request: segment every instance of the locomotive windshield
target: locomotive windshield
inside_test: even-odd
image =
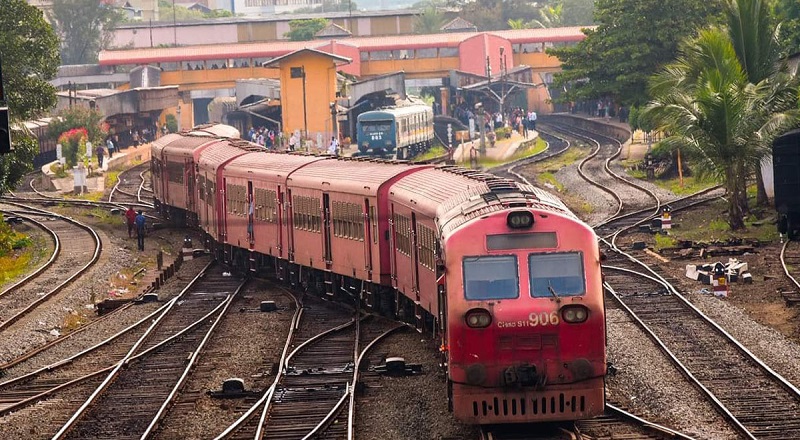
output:
[[[362,130],[364,133],[385,132],[390,130],[392,125],[392,121],[362,121],[361,124]]]
[[[466,257],[463,261],[463,266],[465,297],[469,300],[516,299],[519,294],[519,287],[517,260],[516,256],[510,255],[508,256],[496,256]]]
[[[585,279],[581,253],[577,252],[569,253],[529,254],[531,297],[551,297],[554,291],[558,297],[569,296],[576,296],[585,294]]]

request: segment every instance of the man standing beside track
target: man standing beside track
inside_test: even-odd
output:
[[[141,210],[139,210],[138,214],[135,218],[135,222],[137,230],[138,246],[138,250],[144,251],[145,222],[146,220]]]
[[[136,219],[137,216],[135,211],[134,211],[132,207],[129,207],[127,211],[125,213],[125,218],[126,216],[128,230],[129,238],[132,238]]]

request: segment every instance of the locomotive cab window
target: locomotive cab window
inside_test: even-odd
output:
[[[564,253],[530,254],[528,259],[530,276],[531,296],[536,298],[559,296],[577,296],[585,294],[585,280],[582,253],[578,252]]]
[[[517,258],[512,255],[498,256],[466,257],[463,260],[463,271],[465,298],[471,300],[512,299],[519,297],[519,284]]]

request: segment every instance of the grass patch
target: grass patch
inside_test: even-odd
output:
[[[17,254],[13,253],[2,257],[0,257],[0,285],[1,285],[17,277],[27,271],[32,258],[33,250],[29,249]]]
[[[111,226],[121,226],[127,223],[125,220],[124,215],[114,215],[108,210],[101,208],[94,208],[87,212],[87,216],[88,215],[97,219],[100,223]]]
[[[675,237],[667,235],[657,234],[653,237],[655,237],[655,250],[659,251],[666,248],[671,248],[676,247],[678,241]]]
[[[71,197],[82,200],[95,201],[99,201],[104,200],[104,193],[100,191],[90,192],[82,194],[76,194]]]
[[[562,192],[564,188],[560,181],[559,183],[552,172],[545,171],[537,174],[537,182],[546,186],[550,187],[550,186],[554,187],[557,191]]]
[[[440,157],[446,154],[447,150],[442,146],[432,146],[429,150],[422,154],[414,158],[414,162],[418,162],[430,160]]]
[[[105,187],[108,188],[113,188],[117,181],[120,171],[112,171],[110,170],[105,173],[104,177]]]

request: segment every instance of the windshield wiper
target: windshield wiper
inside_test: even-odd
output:
[[[549,291],[556,300],[557,303],[560,303],[560,298],[552,286],[551,282],[548,279],[548,289]]]

